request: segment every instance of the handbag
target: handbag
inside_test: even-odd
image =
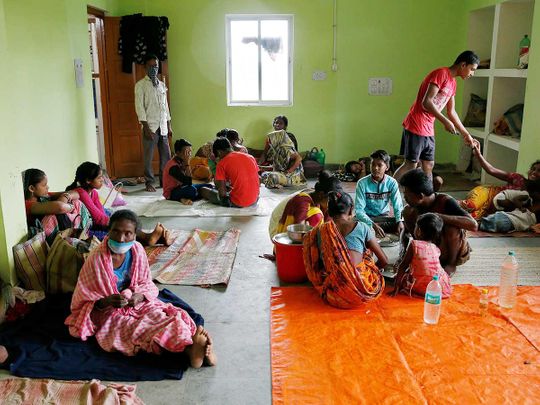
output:
[[[84,263],[85,258],[85,254],[89,252],[91,247],[91,242],[75,238],[75,231],[72,227],[63,231],[58,232],[50,249],[47,257],[46,268],[47,292],[55,294],[60,293],[68,293],[73,292],[77,283],[79,273]]]
[[[306,178],[314,178],[318,177],[319,172],[324,169],[324,165],[323,165],[318,161],[319,151],[318,147],[314,147],[308,152],[307,152],[306,156],[303,162],[303,166],[304,174]]]
[[[317,156],[318,158],[319,150],[317,147],[313,147],[310,151],[308,151],[304,160],[309,160],[318,161]]]
[[[44,291],[46,287],[46,266],[48,250],[46,239],[45,232],[39,232],[30,239],[25,242],[18,244],[13,247],[13,251],[16,273],[19,279],[22,283],[25,289],[32,290]]]

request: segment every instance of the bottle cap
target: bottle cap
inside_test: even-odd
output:
[[[508,255],[513,256],[515,255],[514,251],[510,251],[509,250]]]
[[[434,275],[433,278],[433,280],[438,280],[439,278],[439,276],[438,275]]]
[[[487,295],[489,291],[487,290],[489,289],[485,288],[481,290],[482,294]]]

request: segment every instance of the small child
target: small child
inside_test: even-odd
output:
[[[350,161],[345,164],[344,171],[345,171],[344,176],[344,181],[352,181],[356,182],[360,179],[366,176],[367,172],[366,171],[366,167],[365,163],[363,159],[360,159],[356,161]]]
[[[498,193],[493,199],[493,204],[498,211],[486,217],[481,218],[479,225],[480,230],[488,232],[496,232],[507,233],[517,231],[524,231],[528,230],[537,223],[537,218],[534,211],[533,201],[540,201],[540,180],[531,181],[526,179],[526,191],[516,190],[504,190]]]
[[[385,236],[385,232],[394,232],[399,234],[404,226],[401,217],[403,208],[403,204],[397,181],[392,177],[386,174],[390,167],[390,157],[386,151],[382,150],[377,150],[371,154],[371,174],[359,180],[356,187],[356,198],[355,202],[356,210],[356,216],[358,220],[365,223],[373,228],[377,237],[382,238]],[[390,216],[390,202],[393,209],[393,216]]]
[[[440,251],[436,244],[444,224],[442,219],[436,214],[432,213],[426,213],[418,217],[414,231],[414,239],[410,241],[402,261],[398,264],[394,288],[390,295],[394,296],[401,291],[406,291],[410,296],[412,293],[424,297],[428,285],[435,275],[439,275],[439,282],[442,288],[442,298],[448,298],[451,294],[452,289],[448,274],[444,270],[439,261]]]
[[[388,262],[387,256],[381,248],[370,227],[364,223],[354,220],[354,207],[352,198],[348,193],[337,191],[331,191],[328,196],[328,213],[336,225],[339,231],[343,236],[347,245],[352,262],[355,266],[362,262],[365,251],[369,249],[377,258],[376,266],[380,269],[384,268]]]

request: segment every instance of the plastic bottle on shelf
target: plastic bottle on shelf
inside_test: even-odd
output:
[[[438,280],[438,275],[434,275],[433,279],[428,285],[426,290],[424,306],[424,322],[428,324],[437,324],[439,319],[441,309],[442,293],[442,289],[440,284]]]
[[[488,311],[489,299],[488,294],[489,292],[487,288],[481,289],[481,293],[479,303],[479,313],[482,317],[486,315]]]
[[[522,39],[519,44],[518,68],[527,68],[528,66],[528,57],[530,45],[530,39],[527,34]]]
[[[499,306],[503,308],[513,308],[516,302],[517,293],[518,271],[518,263],[513,251],[510,251],[504,260],[501,267],[500,274],[499,297]]]

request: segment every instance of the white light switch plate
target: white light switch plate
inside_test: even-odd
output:
[[[327,77],[327,75],[325,71],[315,71],[312,75],[312,80],[325,80]]]
[[[368,94],[371,95],[384,96],[388,96],[392,94],[392,79],[387,77],[381,77],[377,78],[368,78]]]
[[[74,60],[74,65],[75,73],[76,87],[81,89],[84,85],[83,72],[83,63],[81,58],[77,58],[75,59]]]

